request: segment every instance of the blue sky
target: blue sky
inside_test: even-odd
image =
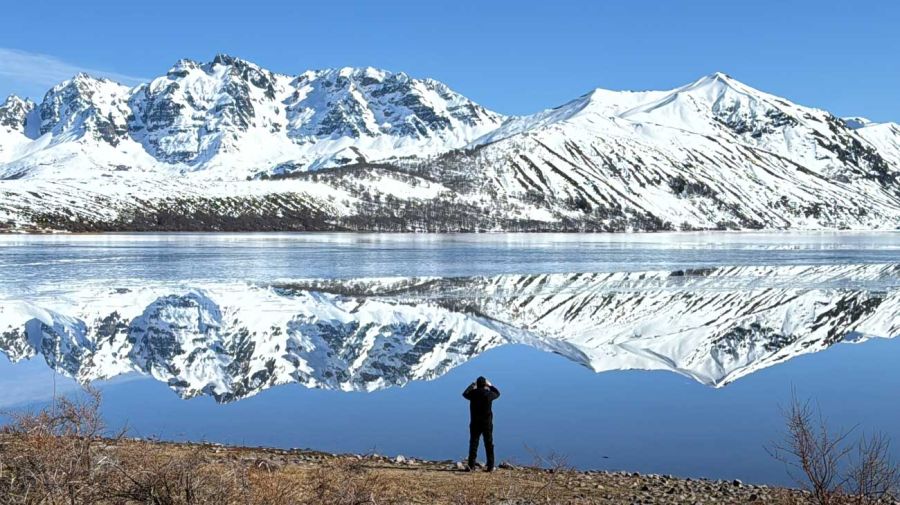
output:
[[[3,4],[4,27],[0,36],[0,94],[16,93],[39,98],[50,84],[82,69],[131,83],[162,74],[180,57],[209,60],[219,51],[249,59],[275,71],[294,74],[310,68],[369,65],[441,80],[487,107],[505,113],[528,113],[563,103],[596,87],[615,89],[665,89],[683,84],[714,71],[723,71],[755,87],[842,115],[864,115],[878,121],[900,120],[900,1],[680,1],[676,0],[586,1],[406,1],[336,0],[325,2],[258,0],[254,2],[185,0],[52,2],[19,0]]]

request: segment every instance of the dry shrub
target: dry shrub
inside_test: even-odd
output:
[[[163,444],[126,444],[118,449],[116,463],[111,474],[104,484],[107,488],[104,497],[114,502],[138,503],[157,505],[219,504],[228,503],[245,489],[240,474],[236,469],[221,465],[213,465],[205,460],[199,449],[175,450]]]
[[[56,400],[52,406],[37,412],[6,413],[12,421],[2,428],[3,441],[0,450],[0,504],[44,503],[51,505],[93,503],[100,499],[100,486],[110,462],[101,437],[106,431],[99,412],[100,396],[96,390],[88,389],[85,395],[75,399],[63,398]]]
[[[864,436],[854,443],[849,438],[854,429],[832,431],[819,407],[813,407],[810,401],[801,401],[793,393],[790,406],[783,411],[787,429],[783,441],[774,444],[768,450],[773,457],[785,464],[791,477],[804,489],[808,491],[811,501],[819,505],[872,504],[895,500],[900,490],[900,468],[891,460],[889,439],[880,432],[868,438]]]
[[[245,502],[251,505],[289,505],[302,503],[302,494],[300,488],[293,479],[282,472],[252,471],[248,474],[249,488],[249,499]]]
[[[303,503],[299,487],[293,479],[282,472],[268,469],[255,469],[239,462],[210,461],[199,447],[172,447],[159,443],[134,445],[121,448],[116,469],[119,478],[110,480],[109,485],[113,487],[107,495],[114,502],[140,503],[151,505],[182,505],[199,504],[222,505],[230,503],[252,505],[287,505]]]
[[[900,467],[893,463],[890,454],[890,440],[884,433],[876,433],[869,437],[862,436],[856,445],[855,457],[851,451],[849,461],[849,467],[846,474],[846,487],[851,503],[861,505],[886,501],[895,501],[900,493]]]
[[[539,469],[535,474],[535,479],[538,485],[530,496],[531,501],[549,501],[552,497],[556,496],[562,491],[571,490],[577,474],[574,468],[569,464],[567,456],[552,452],[544,455],[526,446],[527,451],[531,453],[533,460],[532,466]]]
[[[523,483],[515,480],[510,472],[498,470],[488,474],[474,474],[451,497],[451,505],[487,505],[497,503],[505,503],[518,502],[528,497],[527,490],[522,487]]]
[[[381,505],[391,502],[386,481],[367,469],[360,460],[339,460],[330,463],[319,465],[310,473],[303,498],[303,503],[314,504],[355,505]]]
[[[481,479],[473,478],[465,486],[458,490],[451,500],[452,505],[487,505],[498,502],[494,497],[491,487],[486,479]]]

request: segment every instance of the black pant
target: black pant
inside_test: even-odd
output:
[[[468,466],[471,468],[475,466],[479,442],[479,438],[483,437],[487,461],[487,468],[494,469],[494,456],[493,433],[493,428],[492,424],[470,424],[470,435],[468,461]]]

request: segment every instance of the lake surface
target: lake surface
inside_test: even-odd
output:
[[[834,425],[884,430],[900,441],[900,368],[900,315],[900,233],[687,233],[683,234],[575,235],[177,234],[48,236],[0,236],[0,351],[18,362],[0,360],[0,408],[46,401],[53,393],[76,390],[71,376],[100,381],[105,395],[105,415],[114,427],[126,423],[136,435],[263,445],[459,459],[465,451],[467,408],[459,393],[478,375],[488,375],[504,394],[494,407],[498,458],[529,462],[532,452],[564,454],[576,466],[790,484],[783,468],[763,448],[781,435],[780,411],[794,388],[800,396],[816,398]]]

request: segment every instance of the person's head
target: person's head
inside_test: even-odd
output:
[[[487,380],[484,376],[479,376],[476,381],[476,386],[479,388],[484,388],[487,384]]]

